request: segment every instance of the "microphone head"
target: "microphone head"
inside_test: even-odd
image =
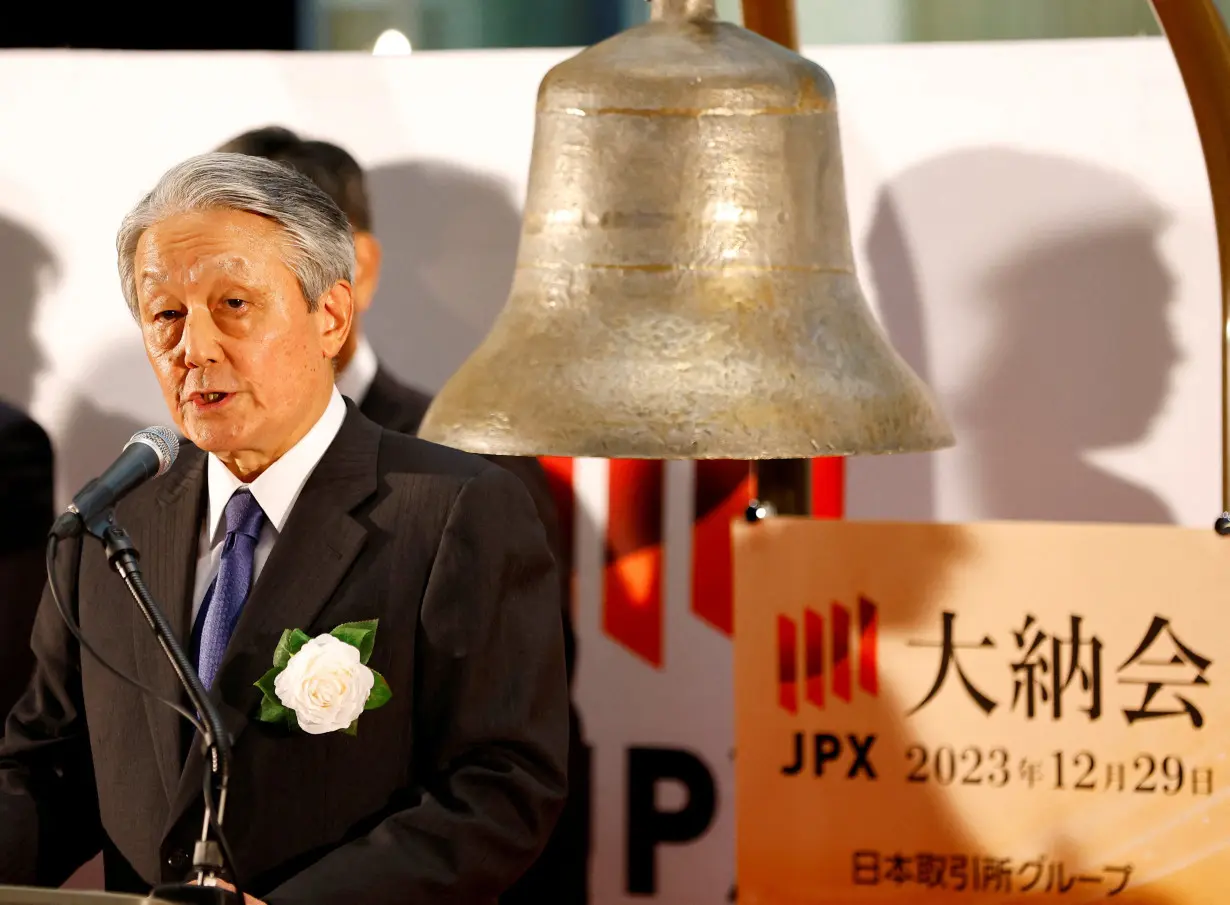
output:
[[[138,443],[148,446],[156,453],[159,463],[158,470],[155,477],[161,476],[169,469],[176,459],[179,449],[179,436],[173,429],[163,426],[152,426],[141,430],[134,434],[125,445],[125,449],[134,444]]]

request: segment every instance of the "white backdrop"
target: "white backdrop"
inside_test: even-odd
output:
[[[848,505],[850,517],[968,520],[1022,518],[1212,523],[1219,505],[1219,299],[1212,212],[1197,137],[1176,68],[1163,41],[1143,39],[1091,42],[812,48],[838,84],[853,238],[867,293],[899,347],[939,392],[958,429],[959,447],[942,454],[850,463]],[[167,419],[117,289],[113,234],[123,213],[166,167],[250,127],[276,123],[344,144],[370,169],[377,230],[386,244],[386,273],[368,327],[380,355],[407,380],[434,390],[477,342],[503,302],[515,253],[538,81],[567,51],[421,53],[401,60],[344,55],[172,55],[30,52],[0,54],[0,285],[0,395],[30,408],[58,445],[61,502],[108,462],[135,428]],[[716,817],[696,843],[660,847],[655,899],[680,905],[723,902],[733,881],[730,641],[690,615],[691,466],[672,462],[667,479],[664,663],[654,669],[602,632],[601,536],[606,507],[606,462],[586,459],[577,467],[579,702],[595,752],[594,902],[643,901],[625,891],[626,750],[633,745],[676,747],[696,753],[716,777]],[[660,808],[678,807],[680,790],[661,784]]]

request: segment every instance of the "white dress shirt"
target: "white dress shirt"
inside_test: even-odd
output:
[[[364,334],[359,334],[355,351],[350,361],[336,380],[336,384],[341,394],[353,400],[356,405],[362,405],[374,379],[378,368],[378,362],[376,354]]]
[[[305,483],[338,433],[346,416],[346,404],[336,387],[326,409],[313,427],[294,446],[249,484],[243,484],[214,454],[207,457],[207,511],[200,532],[194,587],[192,618],[194,625],[205,595],[218,572],[226,533],[224,510],[234,491],[247,488],[264,511],[265,517],[254,555],[254,584]]]

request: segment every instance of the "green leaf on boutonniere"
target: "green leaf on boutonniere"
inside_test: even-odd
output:
[[[261,702],[259,717],[260,722],[273,723],[287,722],[293,715],[290,710],[278,702],[276,698],[264,697]]]
[[[343,732],[350,736],[357,736],[358,732],[358,719],[355,719]]]
[[[275,681],[277,677],[283,670],[277,666],[266,672],[254,685],[263,692],[258,719],[262,722],[271,723],[288,722],[294,724],[298,722],[294,718],[293,711],[281,704],[275,689]]]
[[[384,677],[378,671],[372,670],[375,681],[373,688],[365,704],[364,710],[372,710],[380,707],[387,703],[392,697],[391,689]]]
[[[332,636],[358,649],[360,653],[360,662],[366,665],[373,651],[378,620],[369,620],[360,622],[345,623],[338,626],[330,632]]]
[[[312,639],[306,633],[297,628],[285,630],[282,635],[275,650],[273,663],[278,671],[284,669],[291,658],[295,654]]]
[[[283,671],[282,668],[274,667],[268,671],[254,684],[258,688],[269,698],[276,702],[279,700],[275,688],[275,681],[278,675]]]

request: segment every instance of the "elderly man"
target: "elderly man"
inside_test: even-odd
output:
[[[245,892],[267,904],[490,903],[536,859],[564,801],[568,704],[556,569],[531,499],[516,477],[482,459],[380,428],[342,398],[334,386],[334,362],[353,324],[353,238],[343,213],[310,179],[257,156],[206,154],[174,167],[125,219],[117,240],[123,289],[175,422],[191,441],[169,473],[137,490],[116,511],[141,553],[147,579],[236,736],[226,833]],[[37,670],[0,743],[0,882],[57,884],[101,848],[110,889],[138,891],[183,878],[202,819],[203,754],[175,713],[141,696],[81,653],[46,599],[34,630]],[[80,572],[79,623],[101,655],[167,697],[175,694],[175,677],[97,544],[86,543]]]

